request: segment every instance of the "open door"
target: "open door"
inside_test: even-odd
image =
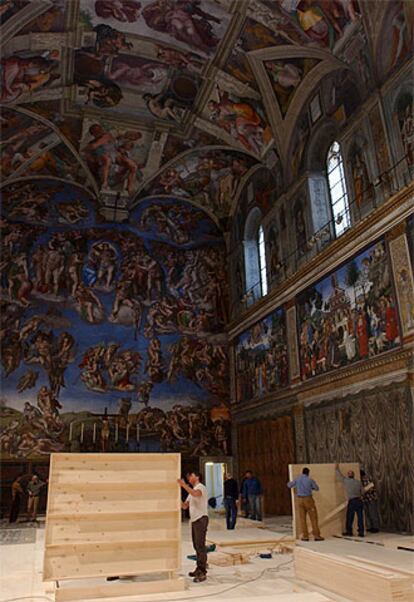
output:
[[[200,458],[200,470],[203,476],[203,480],[208,492],[208,499],[210,500],[215,499],[215,508],[217,509],[223,507],[224,483],[224,477],[227,472],[232,472],[232,457],[206,457],[204,458]]]

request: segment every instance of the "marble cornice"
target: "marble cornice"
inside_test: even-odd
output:
[[[319,280],[334,269],[353,256],[366,246],[382,236],[401,222],[414,212],[413,200],[414,196],[414,182],[411,182],[408,186],[397,192],[379,207],[357,223],[346,233],[338,239],[334,241],[316,256],[312,258],[282,284],[272,291],[265,297],[257,302],[238,318],[230,323],[227,330],[231,340],[246,329],[278,307],[295,297],[298,293]]]

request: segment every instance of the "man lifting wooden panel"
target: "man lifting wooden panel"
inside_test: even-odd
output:
[[[319,491],[313,491],[313,495],[317,509],[320,531],[324,538],[335,535],[339,535],[344,531],[346,508],[347,502],[344,489],[342,483],[336,479],[335,464],[293,464],[289,466],[289,480],[292,481],[301,475],[303,468],[308,467],[310,471],[310,476],[319,486]],[[292,488],[293,534],[300,539],[302,535],[300,527],[298,504],[297,496]],[[343,471],[353,470],[359,476],[359,463],[345,463],[340,465]]]

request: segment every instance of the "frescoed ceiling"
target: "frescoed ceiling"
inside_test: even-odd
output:
[[[363,0],[149,0],[3,0],[0,4],[1,76],[2,182],[7,184],[21,178],[57,178],[75,183],[90,191],[102,206],[131,208],[148,196],[176,194],[211,212],[219,220],[227,216],[245,173],[261,163],[276,166],[286,187],[291,157],[300,154],[297,147],[310,125],[307,121],[342,114],[332,99],[348,96],[343,83],[350,81],[362,99],[369,89],[409,57],[413,39],[410,2]],[[381,38],[393,46],[385,58],[381,52]],[[313,104],[313,115],[303,113],[311,100]]]

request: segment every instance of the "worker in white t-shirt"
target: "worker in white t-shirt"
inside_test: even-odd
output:
[[[208,496],[206,487],[200,481],[201,475],[198,471],[194,471],[186,475],[191,487],[182,479],[178,479],[178,483],[188,494],[186,501],[181,504],[183,509],[189,508],[190,518],[192,530],[192,541],[196,554],[197,562],[196,569],[188,574],[193,577],[195,583],[206,581],[207,565],[206,540],[206,536],[208,524]]]

